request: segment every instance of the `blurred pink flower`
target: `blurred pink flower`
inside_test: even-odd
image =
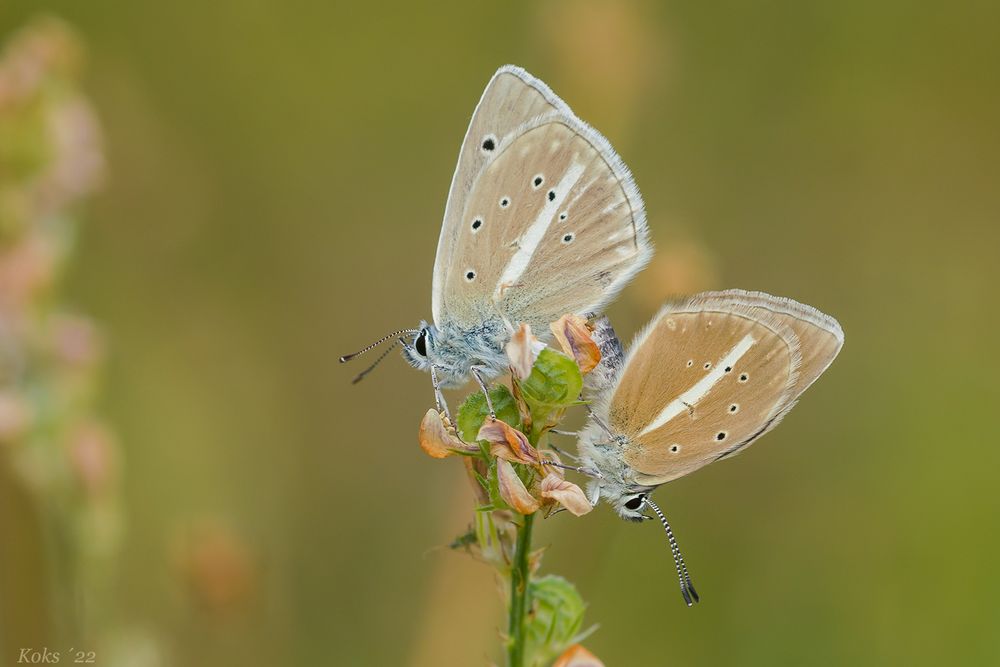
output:
[[[561,655],[551,667],[604,667],[604,663],[580,644],[574,644]]]
[[[117,474],[118,461],[116,447],[110,432],[102,424],[92,421],[76,427],[71,434],[69,440],[69,452],[72,469],[83,487],[90,495],[99,495],[107,490]]]

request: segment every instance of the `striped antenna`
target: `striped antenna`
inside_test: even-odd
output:
[[[678,576],[682,595],[686,603],[689,607],[700,600],[694,588],[683,558],[668,521],[658,506],[647,496],[642,496],[643,503],[651,508],[659,518],[665,530],[670,546]]]
[[[354,353],[342,356],[339,359],[341,363],[347,362],[367,352],[388,340],[404,334],[410,335],[420,333],[420,330],[410,329],[404,329],[389,334],[360,350]]]

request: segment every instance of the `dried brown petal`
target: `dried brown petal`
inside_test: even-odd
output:
[[[512,371],[517,378],[523,380],[530,376],[532,368],[540,353],[546,347],[531,332],[530,326],[523,322],[506,345],[506,350]]]
[[[589,651],[579,644],[575,644],[568,649],[553,663],[553,667],[604,667],[604,663]]]
[[[480,449],[474,444],[468,444],[461,441],[445,423],[440,413],[433,408],[428,410],[420,424],[418,435],[419,443],[424,452],[434,458],[444,458],[460,452],[476,453]]]
[[[491,443],[491,453],[495,456],[512,462],[538,465],[540,458],[538,452],[530,443],[525,435],[502,421],[498,419],[485,422],[477,436],[477,440],[485,440]]]
[[[594,369],[600,361],[601,355],[599,348],[593,340],[585,319],[577,315],[569,314],[550,324],[550,328],[563,351],[569,356],[575,360],[583,373],[587,373]]]
[[[511,463],[502,459],[497,459],[497,479],[500,496],[511,508],[523,515],[531,514],[538,510],[541,503],[529,493],[515,471]]]
[[[540,487],[542,497],[555,500],[576,516],[581,516],[590,512],[593,508],[582,489],[574,483],[565,480],[556,474],[550,473],[542,480]]]

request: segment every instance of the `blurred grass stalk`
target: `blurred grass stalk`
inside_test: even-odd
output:
[[[117,447],[111,432],[93,410],[102,358],[101,338],[91,320],[66,310],[59,295],[60,277],[70,257],[79,222],[79,205],[102,181],[104,158],[100,129],[95,114],[79,90],[83,51],[73,32],[59,20],[39,18],[9,38],[0,57],[0,464],[6,468],[2,477],[17,486],[10,495],[22,494],[33,507],[44,542],[45,565],[35,572],[48,573],[47,580],[33,581],[22,589],[39,598],[49,595],[47,627],[27,634],[93,651],[109,625],[106,595],[121,528]],[[0,602],[8,653],[23,644],[24,620],[19,620],[19,599],[5,594]]]

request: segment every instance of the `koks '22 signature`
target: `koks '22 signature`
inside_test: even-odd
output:
[[[40,649],[28,648],[21,648],[18,657],[17,664],[59,664],[63,657],[61,651],[54,651],[46,647]],[[67,654],[68,661],[77,664],[92,664],[96,662],[96,652],[92,651],[84,651],[71,648]]]

